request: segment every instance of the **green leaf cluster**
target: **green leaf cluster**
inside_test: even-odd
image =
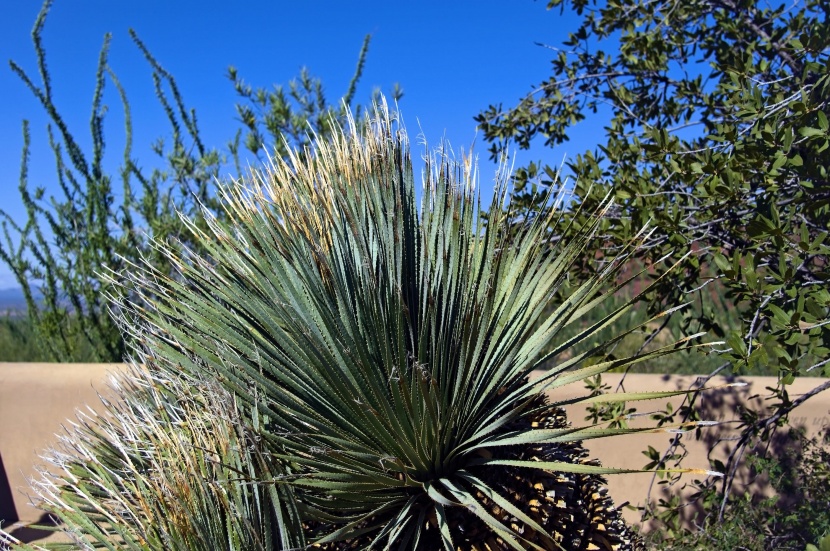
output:
[[[747,413],[746,435],[765,434],[783,422],[794,404],[785,391],[797,376],[830,374],[830,314],[827,237],[830,230],[830,157],[828,119],[830,112],[830,7],[820,0],[772,4],[751,0],[675,1],[551,0],[547,7],[573,11],[580,20],[561,48],[555,46],[550,75],[514,106],[492,105],[476,117],[495,158],[511,144],[526,149],[537,139],[552,147],[563,143],[576,124],[610,111],[597,148],[572,158],[567,166],[574,176],[572,225],[576,229],[589,221],[583,216],[612,193],[618,203],[601,228],[598,246],[610,251],[619,250],[646,221],[655,226],[647,244],[638,254],[650,277],[659,277],[678,255],[692,254],[682,269],[656,286],[644,305],[650,313],[680,301],[698,304],[684,313],[683,326],[690,331],[708,330],[727,341],[716,373],[772,373],[779,377],[773,414]],[[532,209],[545,188],[557,185],[559,171],[533,163],[516,173],[513,199],[520,207],[516,224]],[[572,276],[579,282],[593,275],[590,262],[576,262]],[[654,339],[653,331],[644,338],[644,346]],[[827,387],[819,384],[807,397]]]

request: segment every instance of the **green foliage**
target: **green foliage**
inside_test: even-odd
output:
[[[32,32],[41,84],[36,84],[22,68],[12,61],[10,66],[40,102],[52,121],[48,128],[50,145],[55,155],[57,179],[62,195],[44,200],[45,188],[29,189],[28,176],[30,139],[27,120],[23,124],[24,146],[19,190],[29,217],[25,224],[17,224],[7,213],[2,212],[5,243],[0,248],[0,257],[12,270],[24,291],[29,313],[43,347],[51,361],[80,361],[83,348],[91,348],[94,361],[121,361],[125,350],[120,332],[108,313],[105,295],[113,290],[102,284],[99,273],[105,269],[123,270],[127,259],[137,259],[144,253],[153,254],[143,243],[142,232],[186,240],[177,212],[199,218],[197,203],[213,204],[209,191],[219,166],[219,154],[206,148],[199,139],[195,112],[187,112],[175,82],[150,54],[133,32],[132,38],[151,64],[157,95],[174,130],[172,147],[166,151],[163,144],[157,144],[155,151],[169,162],[170,171],[155,170],[147,176],[132,158],[132,116],[125,92],[108,63],[110,36],[105,37],[98,63],[90,124],[93,149],[89,155],[82,150],[53,102],[52,87],[41,37],[51,2],[46,1],[41,9]],[[105,151],[103,94],[107,76],[118,92],[124,109],[126,143],[118,178],[106,174],[103,164]],[[41,305],[34,298],[33,285],[39,285],[43,298]],[[121,203],[116,202],[115,182],[121,180]],[[134,180],[141,185],[140,195],[133,188]]]
[[[262,160],[262,152],[272,152],[284,159],[292,147],[301,152],[310,144],[314,134],[325,138],[331,135],[333,129],[346,126],[348,116],[365,63],[371,36],[367,35],[364,40],[354,75],[338,105],[327,104],[321,80],[310,75],[307,69],[302,69],[298,79],[290,81],[286,90],[283,86],[274,86],[271,90],[260,87],[255,89],[241,79],[233,66],[228,68],[228,77],[243,102],[236,105],[237,114],[245,129],[244,144],[247,150]],[[403,96],[403,90],[395,83],[390,98],[398,102]],[[362,107],[358,105],[354,110],[356,120],[362,121]],[[234,154],[238,154],[239,136],[230,149]],[[377,101],[380,93],[376,88],[373,94],[373,101]],[[242,173],[237,161],[237,175]]]
[[[812,544],[808,544],[805,549],[805,551],[830,551],[830,534],[829,534],[823,538],[818,542],[818,546]]]
[[[47,362],[51,360],[49,353],[42,346],[38,329],[28,316],[8,314],[4,318],[0,318],[0,362]],[[87,341],[79,338],[73,345],[77,362],[96,362],[95,350],[91,349]],[[79,322],[72,315],[65,317],[64,322],[70,325],[64,332],[70,335],[81,335],[79,328],[70,326]]]
[[[688,329],[689,320],[701,315],[704,307],[715,307],[713,313],[715,321],[722,326],[733,326],[739,323],[740,317],[731,304],[721,297],[722,286],[717,281],[707,286],[708,296],[695,295],[694,300],[676,313],[629,335],[601,353],[598,359],[607,358],[625,357],[657,348],[682,337]],[[630,366],[625,372],[685,375],[695,375],[711,371],[723,364],[722,358],[710,350],[691,349],[662,358],[655,362],[646,362]],[[640,273],[627,288],[619,290],[603,304],[598,306],[565,331],[565,336],[575,334],[597,322],[636,295],[635,289],[649,284],[651,277]],[[642,323],[650,315],[646,308],[635,308],[630,311],[625,318],[621,318],[596,335],[593,341],[584,343],[573,350],[581,352],[635,324]],[[776,375],[777,371],[761,367],[756,375]],[[566,297],[574,287],[566,283],[558,293]],[[631,261],[627,273],[637,273],[637,261]],[[550,359],[550,365],[555,365],[561,358]]]
[[[705,549],[730,551],[736,549],[759,551],[791,549],[796,550],[810,549],[813,544],[828,545],[830,532],[830,442],[825,434],[823,441],[807,439],[793,430],[781,454],[767,458],[751,456],[751,464],[755,471],[768,477],[776,493],[773,497],[752,499],[748,495],[731,498],[721,521],[717,520],[724,497],[711,485],[701,485],[702,522],[698,530],[683,530],[677,522],[677,503],[666,503],[662,512],[657,517],[666,523],[664,529],[654,531],[647,536],[649,548],[675,551]]]
[[[595,151],[576,156],[567,166],[575,174],[574,203],[582,208],[570,217],[576,229],[591,221],[582,215],[599,205],[610,191],[619,203],[601,227],[600,246],[612,251],[624,245],[647,220],[656,228],[639,254],[653,276],[660,276],[679,254],[694,253],[675,277],[663,279],[646,301],[650,315],[680,301],[700,301],[701,308],[683,320],[687,331],[707,330],[724,339],[722,363],[713,373],[727,369],[739,374],[770,370],[779,376],[774,412],[769,417],[748,410],[739,449],[786,420],[786,413],[801,401],[790,399],[785,389],[798,375],[830,373],[830,299],[827,266],[830,259],[827,237],[830,226],[830,158],[828,116],[830,109],[830,9],[825,1],[807,0],[789,5],[740,0],[708,2],[620,2],[600,0],[551,0],[547,7],[571,8],[582,20],[561,49],[553,48],[552,75],[514,107],[492,106],[476,117],[495,157],[510,143],[526,149],[537,136],[553,147],[565,141],[572,126],[591,113],[610,108],[602,145]],[[535,191],[557,185],[557,170],[532,164],[516,174],[514,198],[519,220],[542,196]],[[740,319],[729,326],[706,291],[716,281],[724,287],[726,300]],[[575,262],[574,278],[579,282],[593,276],[590,262]],[[825,383],[810,391],[804,400],[829,387]],[[730,458],[729,473],[734,472],[739,451]]]
[[[552,548],[581,549],[591,544],[632,546],[633,541],[598,485],[597,475],[627,472],[586,461],[576,441],[640,431],[565,425],[558,405],[542,398],[543,391],[691,346],[694,337],[628,358],[592,363],[596,348],[574,355],[537,379],[528,376],[551,356],[589,339],[629,311],[637,296],[617,307],[595,325],[563,339],[561,331],[614,295],[605,291],[626,258],[621,254],[602,274],[579,285],[551,316],[545,314],[551,295],[566,281],[572,261],[585,252],[602,220],[603,210],[592,214],[593,224],[550,249],[541,238],[562,212],[548,205],[537,209],[534,222],[518,235],[503,231],[511,213],[501,211],[506,192],[504,173],[484,225],[471,166],[440,155],[430,159],[421,205],[418,209],[407,139],[384,106],[374,120],[336,131],[330,140],[316,142],[307,157],[294,156],[220,190],[224,217],[205,212],[206,230],[191,221],[187,227],[200,248],[186,250],[157,241],[154,245],[177,271],[169,275],[147,261],[117,276],[126,299],[119,304],[124,330],[135,337],[137,359],[148,371],[146,388],[127,401],[126,414],[105,431],[82,428],[80,452],[65,460],[70,484],[46,493],[50,509],[96,541],[144,537],[144,518],[172,526],[161,518],[172,504],[159,504],[159,513],[122,525],[119,517],[88,524],[105,513],[76,499],[67,507],[48,495],[85,497],[87,504],[99,503],[97,494],[83,489],[104,484],[107,495],[173,495],[144,482],[142,469],[171,463],[164,473],[177,474],[173,489],[194,478],[208,482],[195,490],[196,502],[230,484],[250,485],[252,492],[278,491],[273,510],[302,524],[284,522],[278,533],[286,540],[305,540],[326,549],[381,547],[400,549],[452,549],[486,543],[493,549]],[[222,428],[226,411],[239,434],[252,434],[257,456],[243,459],[235,468],[190,428],[217,415]],[[631,402],[684,392],[616,394],[603,399]],[[132,449],[150,448],[137,471],[113,466],[132,459]],[[156,445],[164,434],[181,434],[184,444]],[[568,505],[562,510],[540,504],[552,495]],[[220,403],[207,394],[215,383],[224,389]],[[603,344],[608,347],[626,336],[623,331]],[[210,514],[201,505],[193,519]],[[115,443],[128,440],[126,452]]]
[[[107,295],[119,300],[121,289],[107,284],[101,274],[107,270],[118,272],[145,258],[165,272],[172,272],[162,255],[150,245],[147,236],[186,248],[196,245],[184,229],[183,217],[204,228],[202,205],[216,213],[215,183],[224,160],[220,152],[207,146],[201,138],[195,110],[188,109],[173,76],[164,69],[132,29],[129,34],[151,67],[156,95],[170,125],[172,140],[167,144],[161,139],[151,146],[162,166],[147,173],[132,156],[132,115],[126,93],[108,62],[110,35],[105,36],[98,62],[90,123],[92,151],[84,152],[53,101],[52,87],[41,37],[52,1],[45,0],[32,31],[40,85],[12,60],[10,66],[39,101],[51,120],[48,130],[60,192],[47,198],[45,188],[32,189],[28,180],[30,145],[28,121],[23,122],[24,143],[19,190],[28,216],[24,224],[0,210],[4,241],[0,245],[0,259],[8,265],[24,291],[30,316],[41,348],[49,361],[121,361],[128,348],[108,310]],[[368,36],[359,57],[358,68],[340,108],[327,107],[320,82],[303,72],[302,85],[290,84],[293,105],[281,95],[262,96],[263,120],[280,155],[286,150],[284,141],[300,143],[309,131],[328,137],[332,117],[343,117],[342,110],[352,102],[368,49]],[[117,176],[105,171],[104,92],[107,81],[116,88],[124,111],[126,144]],[[244,125],[255,130],[261,125],[257,115],[239,108]],[[229,147],[238,170],[239,164],[239,136]],[[250,90],[235,80],[239,93],[253,101]],[[35,299],[38,289],[43,300]]]
[[[35,330],[30,321],[27,317],[16,317],[8,314],[0,320],[0,361],[37,361],[42,359],[38,354]]]

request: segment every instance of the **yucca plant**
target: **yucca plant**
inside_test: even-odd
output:
[[[247,483],[261,496],[275,496],[268,506],[277,535],[268,540],[276,548],[313,546],[322,549],[626,549],[639,545],[602,488],[602,475],[625,472],[588,461],[580,440],[637,432],[633,429],[570,426],[545,391],[637,362],[650,361],[690,344],[697,336],[633,358],[596,361],[606,347],[626,337],[627,331],[550,366],[548,360],[581,343],[590,342],[638,301],[638,294],[586,329],[559,342],[557,334],[611,297],[623,284],[614,279],[627,254],[601,259],[605,267],[543,318],[572,261],[585,250],[604,213],[567,243],[551,237],[550,228],[561,213],[556,197],[550,197],[518,228],[506,224],[515,218],[505,200],[508,174],[499,172],[494,200],[485,214],[480,211],[474,165],[440,152],[427,157],[420,209],[405,131],[382,104],[368,124],[343,128],[332,141],[316,142],[314,149],[279,161],[222,190],[225,219],[208,218],[207,231],[190,224],[193,237],[209,255],[181,254],[159,242],[156,246],[179,271],[172,277],[146,264],[112,279],[142,297],[141,303],[119,305],[125,330],[133,333],[146,370],[161,381],[187,380],[190,388],[222,386],[232,407],[210,402],[196,418],[224,417],[224,410],[238,411],[243,433],[257,436],[256,453],[230,469],[240,476],[211,480],[219,487]],[[182,457],[170,464],[183,478],[206,476],[200,466]],[[678,393],[617,394],[581,400],[638,400]],[[75,492],[97,510],[98,494]],[[135,495],[165,491],[151,486],[134,491]],[[101,462],[98,451],[76,462]],[[204,442],[192,447],[196,456],[211,445]],[[187,541],[164,548],[190,549]],[[149,409],[136,415],[157,419]],[[111,518],[112,527],[131,520]],[[61,516],[58,502],[50,510]]]

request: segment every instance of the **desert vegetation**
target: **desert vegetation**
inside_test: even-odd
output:
[[[643,513],[666,521],[664,533],[649,536],[649,545],[671,548],[803,548],[827,534],[826,505],[781,517],[774,501],[752,504],[733,494],[731,485],[743,451],[785,429],[791,410],[830,387],[824,378],[794,400],[787,389],[797,377],[830,376],[830,294],[828,290],[830,34],[827,4],[815,0],[769,5],[754,1],[634,2],[551,0],[548,10],[572,10],[581,20],[562,46],[552,46],[551,73],[513,106],[491,105],[474,116],[495,161],[509,148],[562,144],[582,119],[610,112],[599,148],[572,157],[563,168],[531,164],[501,178],[495,201],[483,210],[471,190],[470,160],[433,152],[419,205],[407,141],[395,113],[354,102],[370,39],[362,44],[354,77],[339,103],[326,102],[319,80],[306,73],[275,91],[252,88],[230,67],[242,128],[224,150],[204,143],[174,79],[135,33],[131,36],[152,70],[156,93],[174,131],[172,143],[156,151],[163,166],[148,173],[132,161],[130,104],[108,60],[108,41],[101,50],[92,105],[92,150],[84,152],[55,107],[41,38],[51,3],[45,3],[32,32],[39,82],[13,62],[12,68],[48,112],[62,198],[28,186],[29,132],[27,122],[19,188],[29,219],[16,221],[0,210],[4,234],[0,255],[23,287],[29,312],[0,322],[0,360],[137,361],[150,367],[123,380],[126,403],[106,428],[93,418],[67,445],[80,455],[61,464],[100,488],[101,465],[149,452],[148,461],[183,466],[163,472],[164,482],[146,479],[146,466],[109,480],[103,500],[132,495],[130,507],[158,497],[157,509],[135,509],[134,521],[87,513],[88,488],[64,478],[44,503],[89,545],[191,548],[199,538],[229,537],[238,548],[292,548],[314,543],[334,549],[376,545],[403,548],[575,548],[587,541],[610,548],[644,544],[617,519],[608,499],[586,500],[611,468],[585,463],[578,440],[623,431],[611,407],[589,428],[567,428],[555,405],[537,397],[544,384],[587,383],[598,394],[603,372],[633,370],[714,376],[773,375],[779,383],[768,390],[771,412],[742,411],[742,434],[719,479],[702,479],[699,496],[710,516],[696,533],[671,525],[673,503]],[[827,505],[822,443],[801,443],[811,451],[802,458],[763,458],[757,467],[780,473],[778,490]],[[128,137],[119,174],[105,174],[101,96],[105,83],[112,83],[122,100]],[[570,487],[562,510],[526,511],[535,482]],[[205,443],[205,418],[187,413],[201,403],[225,404],[221,439]],[[690,467],[677,462],[681,433],[649,463],[674,481]],[[170,504],[157,484],[198,497],[155,532],[151,529]],[[273,154],[274,168],[243,173],[238,156],[244,147],[254,155]],[[685,407],[662,420],[678,428],[697,426],[694,391]],[[193,472],[236,486],[228,495],[219,486],[181,487]],[[131,426],[142,427],[136,450],[118,450],[118,441]],[[562,524],[568,514],[593,527],[595,511],[608,533]],[[643,396],[604,394],[590,399],[623,405]],[[236,183],[217,179],[224,163],[235,165]],[[251,523],[215,528],[242,510]],[[544,370],[543,384],[526,381],[530,369]],[[348,512],[348,523],[333,522],[334,509]],[[334,421],[334,414],[362,422],[362,427]],[[472,282],[459,277],[459,270],[481,276]],[[285,277],[270,280],[263,264]]]

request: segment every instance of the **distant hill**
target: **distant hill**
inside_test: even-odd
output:
[[[26,312],[27,306],[22,288],[16,287],[18,288],[0,289],[0,313]],[[39,297],[37,291],[36,293],[36,301]]]

